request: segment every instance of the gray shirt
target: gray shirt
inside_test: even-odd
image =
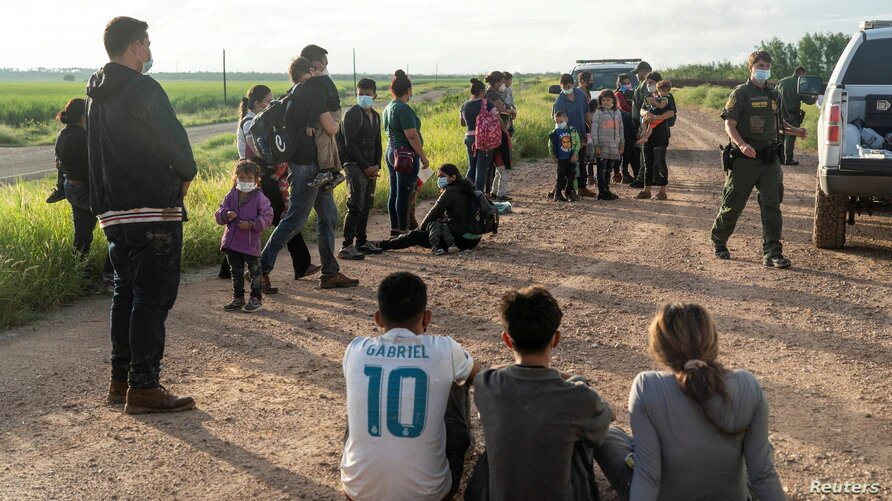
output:
[[[563,380],[557,370],[543,367],[523,367],[512,364],[502,369],[489,369],[478,374],[474,380],[475,402],[480,413],[485,439],[489,468],[489,495],[491,501],[526,499],[557,500],[574,500],[571,482],[571,460],[575,444],[580,441],[591,447],[600,445],[613,418],[612,410],[596,391],[581,383],[574,383]]]
[[[768,440],[768,407],[760,385],[753,375],[743,370],[726,372],[725,382],[729,404],[724,404],[720,396],[707,402],[707,410],[726,431],[746,430],[736,435],[722,434],[705,417],[697,404],[683,393],[673,374],[669,372],[642,372],[635,378],[629,399],[635,454],[635,464],[630,501],[657,500],[711,501],[715,500],[742,501],[748,500],[747,473],[753,490],[760,501],[786,500],[773,463],[773,449]]]

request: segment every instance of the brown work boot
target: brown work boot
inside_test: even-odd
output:
[[[278,288],[272,287],[269,275],[268,273],[262,273],[262,283],[261,290],[263,294],[269,295],[273,295],[279,292]]]
[[[166,390],[162,385],[157,388],[130,388],[127,392],[124,412],[130,414],[157,413],[179,412],[193,409],[195,406],[195,402],[193,398],[187,396],[179,397]]]
[[[597,193],[591,192],[588,188],[584,187],[580,187],[577,192],[578,196],[583,197],[595,197]]]
[[[128,383],[125,381],[110,380],[108,392],[106,400],[107,404],[112,405],[123,404],[125,401],[126,395],[128,388]]]
[[[351,279],[341,273],[337,273],[327,277],[322,277],[320,280],[320,287],[324,289],[341,288],[354,287],[359,284],[359,280]]]

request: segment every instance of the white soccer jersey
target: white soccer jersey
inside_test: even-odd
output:
[[[451,337],[428,335],[417,335],[406,329],[394,329],[379,337],[357,337],[346,349],[343,366],[346,382],[349,435],[345,444],[341,467],[341,475],[346,495],[355,501],[376,500],[442,500],[450,491],[452,481],[445,453],[446,433],[444,418],[452,383],[464,384],[473,366],[473,358]]]

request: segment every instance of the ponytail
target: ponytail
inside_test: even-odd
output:
[[[242,98],[238,106],[239,123],[241,122],[249,111],[252,111],[257,102],[263,101],[272,91],[267,85],[255,85],[248,90],[245,97]]]
[[[390,89],[392,94],[395,98],[399,98],[407,94],[412,87],[411,81],[407,75],[403,70],[399,69],[395,71],[394,76],[391,82]]]
[[[649,328],[649,349],[656,362],[672,372],[682,392],[696,404],[708,422],[721,433],[728,435],[738,435],[746,431],[747,427],[739,430],[728,430],[719,423],[707,408],[707,404],[714,396],[719,396],[726,405],[730,403],[724,381],[726,370],[717,360],[718,352],[718,343],[716,329],[708,312],[701,305],[686,303],[671,303],[663,306],[657,313]]]
[[[470,92],[472,96],[477,96],[485,90],[485,85],[479,79],[475,78],[471,78],[470,81],[471,85]]]

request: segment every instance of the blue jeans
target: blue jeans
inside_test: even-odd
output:
[[[160,366],[165,344],[165,321],[177,297],[180,274],[183,232],[182,222],[146,223],[121,224],[104,228],[109,244],[109,254],[115,270],[114,289],[111,309],[112,379],[118,381],[128,381],[132,388],[156,388],[159,384]]]
[[[611,175],[614,169],[618,169],[621,161],[601,158],[597,162],[597,182],[599,194],[604,194],[610,192],[610,185]]]
[[[475,189],[479,191],[485,191],[490,169],[492,165],[493,154],[493,150],[487,151],[477,151],[476,155],[473,154],[473,145],[475,141],[475,136],[465,136],[465,143],[467,151],[469,166],[467,174],[467,178],[475,185]]]
[[[93,231],[98,221],[96,217],[90,209],[89,200],[89,191],[87,183],[73,183],[65,179],[63,187],[66,197],[72,208],[74,231],[74,247],[76,252],[83,257],[88,256],[93,238]]]
[[[307,221],[311,210],[315,209],[317,214],[317,242],[322,265],[322,278],[328,277],[339,273],[339,265],[334,254],[334,240],[338,217],[337,210],[332,191],[323,191],[316,187],[307,186],[321,170],[316,165],[300,165],[291,163],[289,168],[291,187],[289,208],[272,233],[262,252],[261,259],[262,273],[270,273],[274,268],[278,254],[288,243],[291,239],[301,232]]]
[[[417,179],[420,168],[420,159],[416,154],[412,172],[408,173],[400,173],[395,171],[393,164],[393,150],[389,145],[385,155],[386,164],[389,175],[390,190],[388,200],[388,210],[391,226],[391,230],[398,230],[402,232],[408,230],[409,222],[409,214],[410,200],[413,192],[416,188]]]

